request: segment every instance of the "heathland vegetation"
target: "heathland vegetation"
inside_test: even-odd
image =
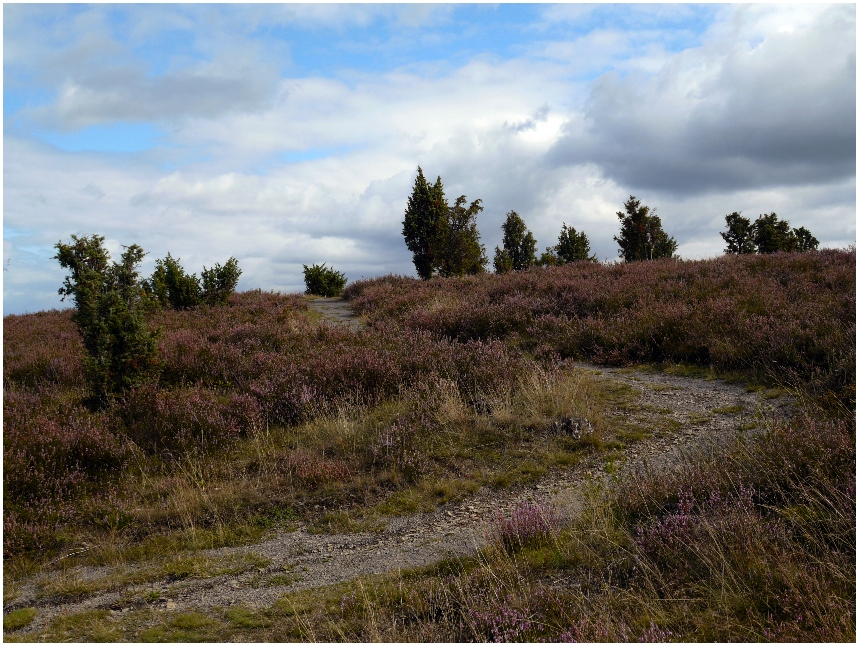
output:
[[[754,441],[737,440],[718,454],[698,456],[672,475],[624,475],[610,491],[595,491],[584,514],[572,519],[540,502],[523,506],[491,524],[491,545],[474,557],[305,593],[291,593],[269,608],[235,607],[170,615],[151,612],[144,592],[126,619],[111,619],[106,609],[58,619],[42,630],[49,639],[219,640],[550,641],[854,641],[855,630],[855,249],[727,255],[703,262],[666,258],[608,265],[590,261],[586,237],[565,225],[554,255],[565,261],[495,274],[475,271],[487,263],[474,226],[480,203],[446,205],[440,179],[434,187],[415,182],[431,208],[412,198],[403,229],[421,279],[393,276],[353,282],[342,293],[367,324],[361,328],[317,324],[303,296],[249,291],[188,306],[156,307],[135,269],[143,251],[129,246],[118,265],[110,262],[96,237],[82,239],[92,261],[75,264],[74,250],[58,244],[58,258],[72,272],[64,288],[77,308],[4,318],[4,573],[5,631],[25,630],[40,608],[14,606],[24,581],[37,577],[45,604],[156,579],[171,581],[255,568],[261,564],[247,557],[220,564],[200,555],[203,548],[248,544],[300,522],[316,532],[373,530],[385,515],[413,513],[473,495],[480,487],[498,490],[536,482],[549,471],[571,468],[585,456],[616,454],[656,429],[631,423],[635,402],[622,391],[586,381],[573,360],[742,380],[752,389],[791,393],[799,403],[791,421],[753,420],[761,432]],[[629,250],[648,258],[675,253],[655,216],[631,197],[620,217],[639,217],[643,224],[621,239],[643,235]],[[49,576],[77,564],[112,566],[113,578],[77,580]],[[587,418],[593,434],[551,434],[560,421]],[[159,265],[180,289],[185,273],[170,272],[170,256]],[[137,365],[122,334],[139,340]]]

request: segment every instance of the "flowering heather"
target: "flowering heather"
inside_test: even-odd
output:
[[[791,254],[727,256],[705,261],[664,260],[617,264],[577,263],[506,274],[422,281],[396,276],[355,282],[343,292],[357,310],[375,321],[396,320],[407,329],[426,330],[436,335],[459,340],[502,339],[523,342],[539,355],[566,357],[615,364],[677,362],[711,366],[721,370],[754,371],[761,377],[802,382],[811,380],[836,393],[849,406],[855,399],[855,249]]]
[[[527,611],[510,605],[509,600],[494,603],[488,610],[477,610],[473,611],[473,617],[478,629],[487,633],[492,642],[499,643],[507,643],[517,641],[524,641],[524,636],[533,626],[532,618]]]
[[[305,314],[307,304],[298,296],[285,296],[257,291],[231,295],[227,306],[154,312],[150,327],[162,329],[158,379],[129,391],[100,414],[87,410],[82,345],[67,310],[4,318],[5,521],[19,528],[35,526],[38,510],[71,505],[92,495],[93,484],[120,480],[134,444],[148,455],[172,462],[189,453],[214,455],[260,429],[293,425],[351,408],[377,405],[419,388],[433,392],[435,383],[451,384],[462,400],[476,407],[485,394],[516,387],[526,363],[520,352],[510,351],[499,340],[459,342],[438,338],[425,331],[381,326],[364,330],[315,325]],[[390,425],[368,446],[354,448],[364,457],[370,454],[369,468],[395,468],[410,480],[424,472],[426,462],[413,438],[430,427],[421,418],[425,411]],[[294,481],[309,486],[345,475],[345,463],[316,464],[311,459],[306,473],[296,465],[284,467]],[[57,522],[72,522],[71,510]],[[28,541],[15,539],[16,550]]]
[[[83,384],[85,377],[83,368],[84,348],[79,332],[71,317],[72,310],[53,310],[33,314],[5,316],[3,322],[4,387],[13,384],[29,388],[36,386],[57,385],[73,387]]]
[[[560,530],[561,520],[559,511],[553,504],[543,501],[523,501],[516,506],[509,517],[505,517],[500,511],[496,513],[493,525],[490,531],[490,536],[509,552],[533,541],[549,538]]]

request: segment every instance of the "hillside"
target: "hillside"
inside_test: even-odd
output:
[[[435,640],[853,640],[855,634],[855,250],[690,261],[657,261],[608,266],[584,262],[508,274],[420,281],[393,276],[351,284],[344,294],[364,325],[329,325],[304,297],[255,292],[234,295],[226,306],[156,313],[149,324],[162,329],[158,378],[99,410],[87,408],[82,366],[83,349],[67,310],[4,318],[4,633],[9,638],[72,639]],[[262,545],[282,545],[291,531],[317,545],[377,544],[403,523],[423,527],[420,514],[461,519],[483,551],[452,550],[460,556],[433,566],[301,593],[313,580],[292,553],[273,558]],[[239,584],[207,603],[175,602],[182,590]],[[729,400],[685,402],[695,383],[733,392]],[[581,360],[624,368],[605,377],[581,366]],[[576,500],[545,496],[550,487],[578,491]],[[660,462],[685,437],[688,455]],[[605,483],[575,490],[574,483]],[[717,450],[706,439],[721,436]]]

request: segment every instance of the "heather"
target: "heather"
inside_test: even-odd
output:
[[[799,253],[729,256],[703,261],[659,260],[608,265],[582,262],[505,274],[425,281],[395,276],[355,282],[345,290],[345,297],[373,322],[397,321],[405,331],[424,330],[438,337],[459,340],[503,340],[543,358],[571,358],[615,365],[684,363],[724,372],[738,372],[760,379],[814,388],[819,393],[828,393],[850,406],[855,399],[855,249]]]
[[[540,498],[521,504],[490,522],[490,544],[473,558],[446,561],[427,568],[310,593],[293,593],[268,610],[246,610],[258,619],[257,630],[244,631],[226,616],[219,618],[221,629],[256,640],[504,642],[639,642],[698,641],[851,642],[855,640],[855,431],[849,420],[822,420],[803,415],[788,423],[771,425],[758,443],[738,440],[721,452],[695,454],[681,470],[667,477],[648,472],[623,478],[612,489],[592,488],[583,515],[571,520]]]
[[[745,379],[750,390],[766,383],[789,391],[798,403],[792,420],[751,419],[759,434],[688,456],[681,469],[669,473],[647,470],[592,483],[579,515],[537,496],[485,519],[488,545],[472,557],[286,596],[269,608],[236,607],[159,615],[149,607],[129,613],[126,634],[101,610],[58,619],[47,634],[55,639],[338,641],[855,641],[855,250],[742,255],[692,262],[662,260],[614,265],[584,262],[490,275],[418,280],[392,276],[350,284],[344,294],[370,324],[360,329],[315,320],[303,296],[251,291],[230,296],[225,305],[149,311],[146,326],[159,332],[156,368],[150,378],[101,405],[89,399],[84,347],[70,310],[4,317],[4,556],[7,590],[31,573],[75,563],[130,566],[108,582],[55,580],[44,594],[72,598],[161,577],[171,581],[257,567],[253,559],[213,565],[200,549],[257,542],[272,530],[288,530],[299,520],[314,533],[372,531],[388,516],[430,510],[480,490],[531,487],[549,472],[567,469],[586,459],[617,460],[639,439],[673,430],[658,410],[641,411],[632,390],[593,380],[573,365],[576,359]],[[19,630],[33,619],[23,608],[7,630]]]
[[[428,446],[444,423],[438,408],[454,407],[464,426],[480,409],[486,419],[466,445],[484,433],[525,440],[525,433],[489,420],[490,411],[518,390],[523,377],[538,368],[519,352],[506,350],[498,341],[457,342],[392,327],[360,331],[312,323],[302,297],[250,292],[232,296],[227,306],[156,311],[148,323],[160,332],[158,378],[131,389],[107,407],[88,408],[86,384],[81,378],[84,352],[68,311],[5,319],[4,545],[7,554],[59,548],[110,526],[93,509],[139,537],[169,527],[219,524],[223,513],[235,521],[276,505],[294,505],[304,497],[327,496],[331,508],[368,489],[380,496],[436,474],[454,474],[458,469],[444,445]],[[194,487],[188,464],[207,478],[232,482],[219,500],[199,500],[177,517],[181,499],[164,505],[165,490],[175,489],[177,478]],[[338,437],[327,429],[350,415],[355,427],[349,438]]]

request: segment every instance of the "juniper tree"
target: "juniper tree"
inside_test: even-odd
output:
[[[137,245],[125,247],[119,264],[112,261],[103,245],[104,237],[96,235],[79,237],[73,235],[70,245],[59,241],[55,246],[60,265],[70,271],[59,291],[63,300],[71,296],[75,305],[74,320],[81,334],[86,352],[85,367],[94,400],[100,405],[106,405],[111,398],[143,382],[157,367],[157,348],[160,331],[148,331],[145,319],[146,297],[137,267],[146,253]]]
[[[621,232],[613,238],[620,245],[619,254],[627,262],[672,257],[676,251],[677,242],[662,229],[661,220],[656,214],[654,209],[652,213],[650,208],[642,204],[634,196],[630,196],[629,200],[624,203],[625,212],[616,212],[621,224]]]
[[[303,265],[304,277],[306,288],[305,294],[326,297],[337,297],[341,295],[348,279],[342,272],[338,272],[331,268],[327,268],[325,262],[321,265],[314,265],[310,267]]]
[[[537,263],[536,252],[536,242],[532,233],[528,230],[524,221],[515,211],[510,211],[502,225],[503,235],[503,250],[496,246],[495,251],[494,265],[496,273],[505,273],[512,270],[521,270],[529,268]]]
[[[590,255],[590,246],[588,236],[583,232],[577,233],[575,228],[567,226],[564,222],[558,240],[558,242],[554,249],[560,264],[588,260],[595,261],[597,257]]]
[[[797,251],[804,252],[817,249],[819,242],[805,227],[791,229],[787,221],[779,219],[776,213],[761,214],[754,223],[735,212],[726,216],[727,231],[719,233],[728,245],[724,252],[736,254],[785,252]]]
[[[462,276],[468,274],[476,274],[484,272],[487,261],[485,254],[485,248],[480,242],[480,237],[476,223],[476,217],[483,209],[480,199],[474,201],[466,208],[467,197],[462,194],[448,210],[447,236],[446,243],[439,259],[439,273],[443,276]]]
[[[804,226],[797,229],[791,229],[788,221],[779,219],[775,212],[760,215],[752,226],[752,236],[758,253],[766,253],[800,251],[809,251],[817,249],[819,242]]]
[[[750,254],[756,251],[753,235],[754,230],[751,221],[747,218],[743,217],[738,211],[725,216],[726,221],[727,231],[719,233],[727,244],[725,249],[725,253],[734,254]]]
[[[412,194],[409,198],[404,220],[402,233],[408,249],[412,252],[414,265],[420,278],[429,279],[439,265],[440,254],[447,240],[449,209],[445,199],[442,182],[439,175],[435,184],[430,186],[427,182],[419,166]]]
[[[202,289],[200,297],[203,302],[209,305],[225,305],[229,297],[235,290],[242,271],[239,267],[236,258],[230,257],[222,267],[218,262],[213,268],[209,269],[204,266],[201,275],[201,281]]]
[[[768,253],[794,251],[797,245],[795,236],[793,235],[788,222],[778,218],[777,214],[773,213],[760,215],[753,225],[753,241],[759,253]]]
[[[811,233],[811,232],[804,227],[800,227],[800,228],[792,230],[797,240],[797,251],[804,252],[816,250],[818,248],[819,242]]]
[[[200,303],[201,288],[196,274],[187,274],[179,262],[180,258],[173,258],[169,252],[165,258],[155,260],[155,269],[147,285],[148,289],[164,308],[169,306],[175,309],[184,309],[196,306]]]

